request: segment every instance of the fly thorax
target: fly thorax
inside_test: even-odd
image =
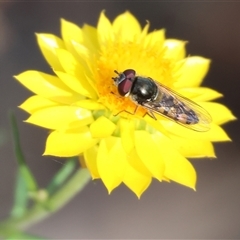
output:
[[[145,102],[152,101],[157,98],[158,94],[158,88],[156,84],[149,78],[140,77],[136,77],[133,83],[133,84],[130,95],[132,99],[140,104]]]

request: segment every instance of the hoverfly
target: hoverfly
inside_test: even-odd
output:
[[[135,70],[131,69],[128,69],[120,73],[115,70],[114,72],[119,76],[111,78],[113,79],[120,95],[124,97],[128,97],[135,103],[143,107],[147,110],[147,114],[151,117],[157,120],[154,113],[162,115],[174,121],[183,126],[193,130],[200,131],[206,131],[210,129],[211,117],[207,111],[197,104],[189,99],[186,98],[160,83],[155,81],[149,77],[137,76]]]

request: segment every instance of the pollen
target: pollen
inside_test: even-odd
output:
[[[116,77],[116,73],[114,73],[114,70],[110,72],[109,73],[109,68],[106,68],[106,71],[103,71],[104,67],[102,66],[100,67],[101,71],[98,71],[96,77],[96,84],[99,96],[99,100],[98,101],[104,105],[106,107],[112,112],[113,112],[113,115],[118,115],[118,114],[122,116],[131,118],[134,115],[138,115],[141,117],[146,114],[146,110],[140,106],[136,105],[130,98],[121,96],[118,92],[117,87],[114,83],[113,79],[111,78]]]
[[[119,95],[117,88],[112,78],[117,76],[114,71],[122,72],[127,69],[134,69],[139,75],[143,75],[141,73],[149,74],[148,76],[153,77],[168,85],[172,82],[172,64],[169,60],[164,58],[164,48],[160,52],[157,46],[150,49],[146,48],[143,43],[135,44],[137,43],[133,41],[120,42],[116,41],[110,41],[101,47],[100,56],[96,64],[95,76],[97,89],[99,96],[99,102],[106,106],[110,111],[125,117],[143,117],[147,113],[146,109],[136,104],[128,97],[124,97]]]

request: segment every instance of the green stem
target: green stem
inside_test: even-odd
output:
[[[84,188],[91,178],[89,173],[87,169],[79,169],[64,185],[44,202],[42,203],[37,203],[20,218],[10,218],[6,220],[0,224],[0,236],[3,236],[7,229],[23,230],[47,217],[58,210],[66,204],[79,192]]]

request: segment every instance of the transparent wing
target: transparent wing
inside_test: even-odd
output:
[[[159,90],[159,94],[157,98],[153,101],[142,103],[143,107],[147,108],[151,113],[156,113],[168,118],[185,127],[193,130],[202,132],[210,130],[210,124],[212,120],[210,114],[204,109],[196,103],[165,86],[155,81],[154,81],[157,86]]]

